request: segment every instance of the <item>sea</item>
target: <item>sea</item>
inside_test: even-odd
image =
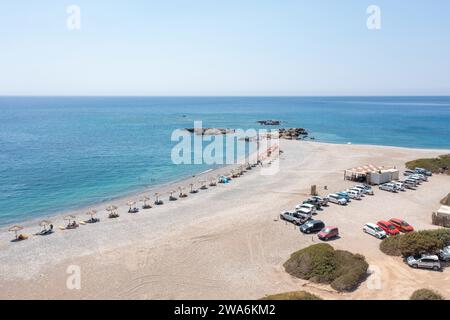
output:
[[[0,97],[0,226],[21,222],[58,212],[81,208],[191,176],[197,173],[216,167],[221,164],[175,164],[172,160],[172,151],[177,142],[170,139],[176,129],[194,127],[194,121],[202,121],[203,127],[244,129],[264,129],[255,121],[271,119],[282,120],[282,127],[303,127],[309,132],[308,140],[342,144],[363,144],[396,146],[416,148],[450,149],[450,97],[15,97]]]

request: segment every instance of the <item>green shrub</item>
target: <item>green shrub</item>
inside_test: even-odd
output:
[[[448,168],[450,168],[450,155],[442,155],[437,158],[423,159],[419,159],[407,162],[406,167],[413,170],[417,167],[421,167],[434,173],[438,173],[442,172],[444,168],[447,168],[447,173],[450,174],[450,171],[448,171]]]
[[[444,298],[438,293],[428,289],[422,289],[415,291],[410,298],[410,300],[444,300]]]
[[[437,238],[437,236],[426,231],[421,231],[417,232],[414,232],[403,235],[399,242],[399,248],[403,256],[408,256],[417,254],[428,253],[434,253],[439,251],[443,246],[443,242]]]
[[[380,250],[388,255],[397,256],[407,256],[425,253],[436,253],[445,246],[450,245],[450,229],[435,229],[409,233],[387,238],[380,243]]]
[[[403,237],[399,235],[400,236],[389,237],[384,239],[380,244],[380,250],[384,253],[390,256],[401,256],[400,243],[400,239]]]
[[[357,288],[360,282],[364,280],[367,274],[368,265],[363,256],[353,254],[349,252],[340,250],[335,250],[328,244],[317,244],[298,251],[292,254],[289,260],[285,262],[284,266],[287,272],[292,275],[299,278],[319,283],[324,283],[329,284],[335,289],[339,291],[351,291]]]
[[[313,294],[303,291],[293,291],[295,292],[279,293],[281,294],[270,295],[263,298],[260,300],[322,300],[321,298]]]

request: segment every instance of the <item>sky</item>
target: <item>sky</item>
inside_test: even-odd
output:
[[[450,0],[411,0],[407,1],[377,0],[310,0],[159,0],[135,1],[74,0],[70,2],[53,0],[28,1],[20,0],[0,1],[0,95],[44,95],[201,96],[243,96],[400,95],[450,95]],[[366,10],[371,4],[380,7],[381,26],[379,30],[368,29],[366,21],[370,17]],[[80,7],[80,29],[70,30],[67,26],[67,8],[70,4]]]

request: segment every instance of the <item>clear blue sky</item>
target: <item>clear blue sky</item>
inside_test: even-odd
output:
[[[96,0],[50,1],[1,0],[0,8],[0,95],[450,95],[450,0],[371,1],[357,0],[190,0],[110,1]],[[72,3],[81,7],[81,31],[69,31],[66,26],[66,7]],[[366,9],[371,3],[381,7],[382,29],[377,31],[368,30]]]

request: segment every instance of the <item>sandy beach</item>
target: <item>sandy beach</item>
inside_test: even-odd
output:
[[[127,213],[128,208],[122,200],[118,200],[120,219],[108,219],[103,203],[98,205],[100,223],[80,227],[74,230],[57,230],[54,234],[43,237],[34,236],[24,242],[10,243],[12,235],[3,228],[0,234],[0,299],[256,299],[269,294],[298,290],[310,291],[326,299],[407,299],[415,289],[432,288],[450,299],[450,270],[435,272],[411,269],[398,258],[388,257],[379,250],[380,241],[361,232],[364,223],[397,217],[404,218],[417,229],[431,229],[431,213],[439,207],[439,201],[450,191],[450,176],[435,175],[417,189],[395,194],[375,189],[375,196],[367,196],[344,207],[331,205],[318,212],[317,218],[340,229],[340,239],[330,242],[335,247],[364,255],[374,272],[355,292],[342,294],[324,286],[293,278],[284,271],[282,266],[292,252],[318,242],[317,237],[302,235],[296,227],[278,219],[280,211],[290,209],[308,197],[311,185],[316,185],[321,195],[341,190],[355,183],[343,180],[344,169],[368,164],[394,166],[403,170],[405,161],[450,153],[445,150],[414,149],[361,145],[345,145],[314,142],[281,140],[280,171],[273,175],[261,175],[261,168],[256,168],[227,184],[220,184],[183,199],[134,214]],[[69,266],[80,266],[82,288],[71,290],[66,287]],[[34,233],[40,228],[34,223],[28,223],[25,233]],[[179,183],[168,185],[161,192],[176,189]],[[76,211],[81,220],[86,218],[81,211]],[[59,220],[55,225],[63,224],[62,215]],[[194,177],[195,183],[202,178]]]

